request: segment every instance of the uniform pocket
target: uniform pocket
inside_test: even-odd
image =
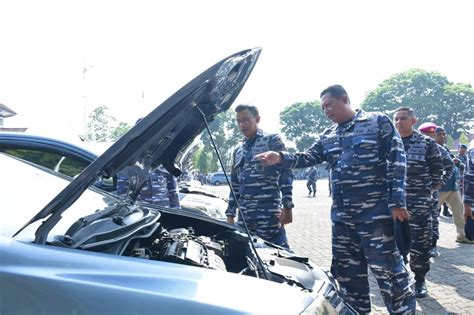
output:
[[[354,162],[361,164],[373,164],[379,160],[379,148],[377,140],[375,137],[353,137]]]

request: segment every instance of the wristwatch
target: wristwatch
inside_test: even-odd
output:
[[[294,205],[292,201],[289,201],[283,204],[284,209],[285,208],[290,209],[294,208]]]

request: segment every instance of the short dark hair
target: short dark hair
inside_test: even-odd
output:
[[[404,111],[408,112],[408,115],[412,117],[415,117],[415,114],[414,109],[413,109],[409,107],[397,107],[399,108],[395,109],[394,113],[401,112],[399,111]]]
[[[257,107],[253,105],[245,104],[241,104],[237,106],[235,110],[236,113],[239,113],[245,110],[247,110],[255,117],[259,116],[259,112]]]
[[[334,97],[338,99],[344,95],[348,96],[347,92],[346,91],[343,86],[339,85],[331,85],[323,90],[320,95],[320,97],[321,99],[324,95],[329,93],[332,97]]]

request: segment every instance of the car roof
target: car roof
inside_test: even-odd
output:
[[[36,135],[17,133],[0,132],[0,152],[4,149],[27,149],[39,148],[46,151],[57,153],[70,157],[74,157],[87,162],[90,163],[96,159],[97,155],[79,146],[60,140]]]

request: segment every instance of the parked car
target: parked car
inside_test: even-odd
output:
[[[228,184],[224,173],[222,172],[217,172],[215,173],[209,174],[209,176],[208,183],[214,185]]]
[[[260,54],[259,48],[237,53],[217,63],[182,88],[154,110],[73,179],[35,164],[1,153],[0,164],[2,201],[0,227],[0,274],[1,314],[239,314],[355,314],[339,295],[336,284],[329,273],[305,258],[263,240],[236,226],[212,218],[202,213],[136,202],[136,197],[151,168],[161,164],[177,177],[181,172],[173,165],[178,152],[192,141],[216,115],[228,109],[244,85]],[[126,167],[133,176],[134,192],[126,198],[120,198],[92,186],[102,176],[110,177]]]
[[[97,154],[91,152],[79,146],[63,141],[46,137],[21,133],[0,132],[0,151],[26,160],[48,168],[57,172],[73,177],[82,172],[91,162],[97,158]]]
[[[179,194],[181,207],[188,208],[192,208],[200,210],[212,217],[218,219],[225,220],[226,218],[225,212],[227,208],[228,204],[228,200],[222,197],[215,192],[205,188],[202,185],[194,183],[197,181],[193,181],[189,182],[180,182],[179,187]]]
[[[81,172],[98,157],[98,155],[80,146],[60,140],[48,137],[21,133],[14,133],[2,132],[0,135],[0,151],[5,153],[31,162],[68,176],[72,177],[76,176]],[[217,195],[210,191],[205,192],[189,182],[183,182],[179,187],[179,195],[181,206],[190,209],[202,211],[211,216],[220,219],[225,218],[224,200]],[[111,192],[116,192],[116,182],[113,177],[106,178],[102,177],[93,186]]]

